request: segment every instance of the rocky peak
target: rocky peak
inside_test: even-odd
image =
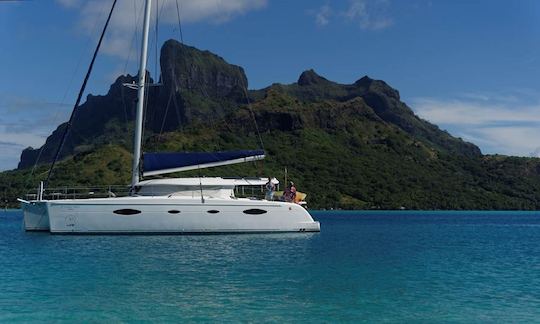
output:
[[[390,86],[385,82],[381,80],[375,80],[366,75],[358,80],[354,84],[355,86],[363,89],[368,92],[372,92],[381,94],[388,97],[398,100],[400,100],[400,96],[398,91]]]
[[[203,51],[171,39],[165,42],[162,47],[160,60],[162,75],[162,80],[166,89],[185,90],[198,93],[207,97],[213,97],[218,98],[235,96],[239,90],[247,88],[248,83],[244,71],[241,67],[227,63],[223,58],[208,51]]]
[[[372,79],[368,76],[366,75],[356,81],[354,84],[354,85],[364,87],[369,87],[369,85],[375,80],[373,79]]]
[[[330,81],[323,77],[319,75],[312,69],[302,72],[297,82],[299,86],[307,86],[321,84],[329,83]]]

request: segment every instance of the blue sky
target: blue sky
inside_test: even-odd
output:
[[[302,71],[311,68],[327,78],[342,83],[351,83],[365,75],[384,80],[400,91],[403,100],[419,115],[458,136],[477,144],[485,152],[527,156],[540,152],[540,1],[511,1],[345,0],[341,1],[227,0],[179,0],[184,39],[188,44],[217,53],[231,63],[244,66],[251,88],[261,88],[275,82],[288,83],[295,82]],[[0,170],[15,168],[22,150],[26,146],[39,147],[54,128],[67,118],[75,99],[111,0],[49,0],[45,1],[0,2],[0,59],[2,70],[0,81]],[[88,93],[103,94],[115,78],[122,73],[136,73],[138,39],[134,40],[136,22],[142,11],[142,0],[118,0],[118,7],[88,87]],[[175,0],[159,0],[160,18],[158,44],[171,37],[178,38]],[[148,68],[155,75],[155,39],[153,35]]]

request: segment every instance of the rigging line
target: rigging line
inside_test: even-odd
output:
[[[174,94],[175,96],[175,92],[172,88],[170,92],[169,90],[169,96],[163,116],[159,133],[157,137],[155,137],[154,145],[154,149],[157,150],[158,146],[162,139],[162,136],[167,117],[171,102],[173,99]],[[173,79],[174,77],[174,69],[172,73],[173,75]]]
[[[141,133],[141,152],[144,152],[143,147],[143,146],[145,142],[145,131],[146,127],[144,127],[146,123],[147,113],[148,109],[149,93],[150,87],[144,87],[143,91],[145,92],[144,95],[143,114],[143,118],[142,125],[143,125]],[[144,78],[147,80],[150,78]],[[141,159],[141,156],[139,156],[139,159]],[[140,162],[139,165],[143,165]]]
[[[120,88],[121,94],[121,98],[123,111],[124,113],[124,122],[126,126],[128,123],[128,119],[127,106],[125,98],[125,91],[124,86],[121,86]]]
[[[155,63],[154,61],[155,69],[154,84],[159,84],[158,58],[159,20],[159,16],[161,16],[165,2],[164,4],[163,1],[160,9],[159,0],[156,0],[155,4],[156,8],[155,12],[156,12],[154,32],[155,38],[153,41],[154,44],[150,46],[155,46]],[[145,137],[146,129],[145,125],[148,117],[148,106],[150,91],[149,87],[145,87],[145,99],[144,106],[147,109],[143,109],[143,124],[141,138],[142,138],[141,149],[145,142]],[[152,111],[151,118],[153,122],[156,118],[155,116],[156,114],[155,109]],[[154,96],[156,91],[153,90]],[[151,142],[148,144],[152,144]]]
[[[160,77],[158,67],[158,57],[159,41],[158,43],[159,35],[159,18],[162,14],[165,3],[163,1],[160,8],[159,1],[160,0],[156,0],[156,11],[156,17],[155,21],[154,32],[155,38],[150,41],[150,48],[155,46],[155,63],[154,61],[155,69],[154,84],[159,85],[160,81]],[[157,90],[144,89],[147,95],[145,98],[145,107],[143,115],[143,125],[145,124],[148,117],[148,96],[151,92],[155,94]],[[150,117],[152,121],[156,120],[156,108],[150,113]],[[142,137],[143,141],[147,129],[143,126],[142,132]]]
[[[242,87],[247,103],[248,108],[251,116],[255,125],[256,130],[259,141],[260,147],[264,152],[265,150],[264,143],[259,129],[255,114],[252,107],[247,88],[247,86],[243,85]],[[257,161],[253,161],[255,165],[259,167],[259,172],[263,173],[264,171],[264,160],[261,160]]]
[[[180,38],[181,43],[184,44],[182,29],[181,24],[181,18],[180,13],[179,4],[178,0],[176,0],[176,7],[178,23],[178,26]]]
[[[132,37],[131,38],[130,49],[129,47],[128,55],[125,61],[123,72],[125,76],[127,73],[127,68],[129,63],[131,59],[131,56],[133,52],[135,47],[135,43],[137,35],[137,27],[139,24],[139,19],[141,15],[137,13],[136,1],[133,1],[134,28]],[[125,121],[125,126],[127,130],[128,121],[129,117],[128,116],[128,109],[125,98],[125,90],[123,85],[121,88],[121,97],[123,106]]]
[[[149,44],[149,48],[155,47],[156,58],[154,63],[155,67],[155,78],[154,83],[159,83],[159,74],[157,66],[158,61],[157,57],[158,57],[159,48],[158,35],[159,30],[158,26],[159,22],[159,16],[161,16],[163,11],[163,6],[164,8],[163,1],[160,9],[158,0],[156,0],[156,11],[155,9],[156,14],[155,25],[153,28],[152,32],[155,36],[155,38],[150,39]],[[152,55],[149,52],[148,56]],[[151,72],[150,70],[147,72]]]
[[[133,9],[136,13],[135,18],[135,27],[133,30],[133,35],[135,43],[140,44],[139,37],[139,25],[141,30],[140,34],[142,35],[142,23],[140,23],[139,18],[141,18],[142,20],[144,4],[142,2],[141,4],[141,8],[139,12],[141,13],[137,15],[137,2],[140,2],[138,1],[133,1]]]
[[[142,18],[142,10],[138,10],[136,5],[137,1],[133,1],[133,9],[134,25],[133,34],[131,40],[130,48],[124,65],[123,74],[127,76],[127,71],[128,65],[131,60],[131,56],[135,50],[135,45],[137,42],[137,37],[138,33],[137,26],[139,26],[140,19]],[[128,109],[125,98],[125,90],[123,86],[122,87],[121,94],[124,112],[125,122],[125,129],[128,129]]]
[[[158,9],[157,11],[156,9],[156,39],[155,68],[156,77],[158,81],[157,83],[161,83],[159,57],[158,52],[159,54],[159,17],[162,17],[163,11],[167,3],[167,0],[163,0],[161,4],[161,8],[159,5],[159,0],[156,0],[156,5]]]
[[[156,15],[155,38],[156,38],[155,51],[155,76],[157,80],[157,84],[163,84],[160,62],[159,57],[159,20],[167,3],[167,0],[163,0],[160,7],[159,0],[156,0],[156,8],[157,6]],[[158,142],[161,138],[162,130],[163,130],[164,122],[161,127],[160,132],[158,137],[154,137],[153,146],[155,150],[157,148]],[[157,109],[154,109],[153,118],[154,123],[157,122]],[[166,116],[169,106],[171,99],[169,98],[166,110],[165,116],[162,121],[165,121]],[[155,90],[159,95],[161,92],[161,88]],[[157,94],[156,97],[160,97]]]
[[[176,93],[176,89],[179,88],[177,82],[176,77],[174,72],[173,74],[174,80],[173,80],[175,88],[174,88],[172,96],[176,114],[178,125],[179,126],[181,126],[182,121],[182,117],[179,111],[178,106],[177,98]],[[172,84],[171,87],[172,89]]]
[[[154,150],[157,150],[158,145],[162,138],[162,136],[164,128],[166,122],[169,109],[174,96],[175,96],[175,92],[172,88],[169,94],[169,95],[161,123],[161,125],[158,136],[156,138],[155,136],[154,145]],[[174,71],[173,73],[173,79],[174,77]],[[156,121],[157,123],[157,119],[156,117]],[[175,106],[176,108],[176,103]]]
[[[162,124],[160,129],[159,136],[157,137],[155,142],[156,142],[155,146],[157,147],[158,143],[161,141],[162,137],[162,135],[165,124],[169,109],[171,101],[172,101],[173,93],[171,90],[169,97],[166,107],[163,120],[162,119]]]
[[[178,0],[175,1],[176,5],[176,9],[178,26],[178,30],[181,44],[183,45],[185,44],[184,41],[183,34],[181,17],[180,12],[180,5],[178,1]],[[184,64],[185,62],[185,58],[183,55],[184,59]],[[187,76],[186,79],[187,81]],[[176,50],[176,47],[175,48]],[[187,69],[187,66],[186,67]],[[181,78],[181,75],[180,76]],[[187,82],[186,83],[187,85]]]
[[[93,37],[89,37],[85,45],[83,51],[81,51],[74,70],[70,78],[67,86],[59,105],[59,107],[64,104],[72,86],[81,65],[84,54],[89,48],[90,42]],[[40,148],[36,159],[30,173],[27,175],[23,188],[27,192],[28,184],[33,176],[35,171],[36,170],[47,142],[45,142]],[[60,109],[57,109],[52,120],[56,123],[59,121]],[[95,35],[98,24],[98,20],[96,20],[92,29],[93,33],[91,33]],[[100,14],[101,18],[105,12],[104,8]]]
[[[60,144],[56,152],[55,157],[52,163],[44,185],[45,187],[47,186],[53,171],[53,169],[59,156],[63,146],[65,142],[66,136],[73,121],[76,112],[87,84],[89,78],[96,58],[106,31],[110,21],[114,8],[116,4],[117,0],[113,0],[112,6],[101,34],[97,46],[95,50],[89,67],[80,90],[69,120],[64,130],[61,140]]]
[[[254,122],[259,141],[260,147],[263,151],[265,150],[264,145],[260,131],[258,125],[255,114],[252,108],[251,101],[250,101],[246,86],[243,86],[242,88],[244,92],[249,110]]]
[[[128,65],[131,60],[131,56],[134,51],[136,40],[137,42],[137,34],[138,36],[137,26],[139,26],[139,20],[142,16],[142,12],[137,13],[137,9],[136,5],[137,1],[133,1],[134,18],[134,29],[127,58],[125,62],[123,72],[124,70],[124,74],[126,74]]]
[[[159,4],[159,0],[156,0],[156,6],[157,10],[156,10],[155,31],[155,40],[156,38],[155,45],[155,63],[154,61],[155,69],[155,79],[156,77],[158,84],[159,82],[158,61],[158,48],[159,38],[158,40],[159,34],[159,17],[160,13]]]
[[[176,73],[176,66],[177,62],[176,57],[176,51],[177,47],[175,45],[174,49],[174,53],[173,57],[175,58],[173,61],[173,75],[174,89],[173,102],[175,109],[178,125],[182,125],[182,120],[178,105],[176,93],[180,88],[177,82]],[[184,45],[183,33],[182,30],[181,23],[180,6],[178,0],[175,0],[177,13],[178,27],[181,44]],[[182,76],[182,70],[179,71],[180,83]],[[183,59],[185,64],[185,58],[183,54]],[[186,77],[186,86],[187,84],[187,75]],[[187,71],[187,65],[186,68]]]
[[[178,125],[180,126],[182,122],[182,119],[178,110],[178,104],[176,94],[176,92],[179,88],[177,81],[176,74],[176,66],[177,62],[176,58],[177,50],[176,45],[173,49],[173,68],[171,72],[172,76],[172,82],[169,97],[166,108],[159,134],[159,138],[160,140],[163,133],[164,127],[172,99],[175,109],[177,120]],[[183,36],[181,28],[181,22],[180,17],[178,0],[176,0],[176,9],[178,21],[179,30],[181,42],[183,45]],[[180,78],[182,77],[181,70],[180,72]],[[165,82],[164,79],[160,81]],[[163,4],[162,8],[165,6]],[[185,59],[184,56],[181,57]]]

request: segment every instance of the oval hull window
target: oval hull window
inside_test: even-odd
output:
[[[217,210],[208,210],[207,212],[211,214],[216,214],[220,212]]]
[[[248,209],[243,211],[243,213],[253,215],[258,215],[263,214],[268,212],[265,210],[259,209],[253,208],[255,209]]]
[[[140,210],[130,209],[121,209],[113,211],[113,213],[121,215],[133,215],[141,213],[141,211]]]
[[[177,214],[181,212],[178,210],[169,210],[168,213],[173,214]]]

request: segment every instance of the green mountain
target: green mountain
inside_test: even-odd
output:
[[[150,88],[145,123],[144,151],[203,151],[245,148],[250,150],[259,146],[259,132],[268,157],[262,162],[201,170],[202,176],[275,176],[282,180],[284,167],[301,192],[308,192],[308,202],[311,208],[414,209],[537,209],[540,205],[540,164],[538,159],[482,155],[477,146],[454,137],[419,117],[401,100],[398,92],[383,81],[363,77],[352,84],[338,84],[320,76],[312,70],[303,72],[295,84],[275,84],[263,89],[245,92],[247,79],[242,68],[229,64],[219,56],[169,40],[162,47],[160,85]],[[121,85],[137,79],[129,75],[119,77],[105,96],[91,96],[77,109],[77,117],[50,185],[125,184],[129,183],[135,92]],[[42,149],[37,168],[29,177],[41,150],[29,148],[22,153],[18,169],[0,173],[0,196],[3,191],[10,202],[44,177],[64,124],[50,135]],[[195,171],[181,175],[199,175]]]

